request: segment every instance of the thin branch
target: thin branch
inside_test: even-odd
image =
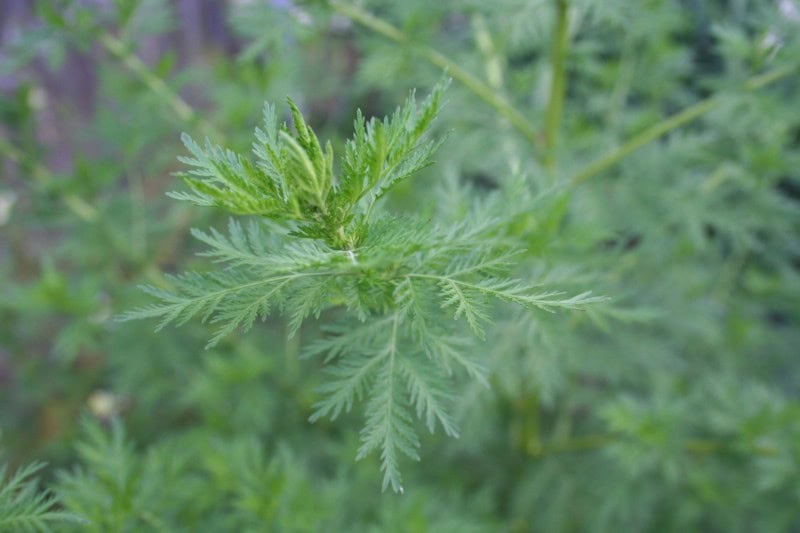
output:
[[[431,47],[415,44],[409,36],[394,26],[354,5],[333,0],[329,3],[335,11],[357,23],[393,41],[407,45],[433,65],[447,70],[448,74],[458,81],[493,108],[518,130],[534,147],[538,148],[542,146],[542,141],[535,129],[524,116],[505,97],[498,94],[496,90],[488,85],[460,66],[453,60]]]
[[[624,436],[612,434],[590,434],[565,440],[553,441],[539,448],[528,450],[529,454],[537,457],[554,454],[597,450],[624,440]],[[707,439],[692,438],[683,441],[683,449],[687,452],[694,455],[707,455],[727,453],[735,449],[731,442]],[[750,447],[747,452],[755,456],[770,457],[777,455],[780,451],[771,446],[757,444]]]
[[[61,201],[75,214],[80,218],[87,222],[91,222],[96,221],[99,215],[97,209],[75,194],[67,193],[60,196]],[[38,184],[46,187],[51,185],[54,181],[52,174],[47,168],[38,162],[33,162],[31,176]],[[11,145],[0,139],[0,153],[19,165],[23,159],[23,155],[18,149]]]
[[[205,134],[216,139],[221,139],[222,135],[209,123],[200,117],[184,99],[166,84],[164,80],[152,72],[145,63],[129,50],[126,44],[108,32],[103,32],[99,37],[99,41],[109,53],[118,58],[127,69],[138,78],[141,82],[164,102],[175,114],[181,120],[190,124],[198,124]]]
[[[723,101],[720,95],[715,95],[694,104],[641,132],[630,139],[617,148],[584,167],[570,178],[570,184],[577,185],[605,171],[637,150],[669,132],[693,121],[715,108]],[[795,72],[798,68],[798,63],[781,67],[751,78],[745,82],[743,86],[745,90],[750,91],[758,90]]]
[[[569,8],[567,0],[556,0],[556,23],[553,37],[551,66],[552,74],[549,101],[546,113],[545,124],[545,136],[546,148],[544,156],[544,166],[552,171],[555,169],[558,134],[562,116],[567,83],[566,78],[566,55],[569,44]]]

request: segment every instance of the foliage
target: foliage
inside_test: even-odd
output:
[[[10,466],[48,461],[41,475],[59,499],[51,511],[81,514],[89,523],[47,521],[56,530],[381,531],[791,531],[798,529],[800,308],[798,175],[800,8],[797,0],[680,2],[567,0],[351,1],[192,2],[157,0],[12,2],[0,18],[0,425]],[[115,315],[132,311],[178,325],[153,334],[153,320],[114,321]],[[570,299],[587,291],[613,297],[572,312]],[[384,481],[398,488],[402,471],[403,496],[378,490]],[[260,111],[264,101],[281,102],[289,94],[294,103]],[[444,94],[436,84],[444,71],[452,81]],[[406,98],[435,88],[431,100]]]
[[[161,302],[124,314],[124,319],[160,317],[159,329],[172,322],[181,324],[196,316],[220,325],[207,347],[212,347],[239,327],[248,331],[259,316],[265,321],[274,306],[289,317],[289,336],[294,335],[310,313],[317,317],[331,307],[344,306],[363,323],[338,327],[332,339],[320,341],[312,352],[324,355],[326,363],[336,360],[330,372],[332,380],[319,388],[322,396],[309,420],[349,412],[355,399],[367,398],[366,419],[357,458],[379,450],[384,474],[383,486],[402,492],[399,455],[418,459],[419,440],[412,424],[412,407],[432,432],[438,423],[449,436],[459,435],[450,411],[454,393],[446,382],[454,366],[486,382],[479,362],[468,360],[463,343],[441,319],[441,310],[451,310],[456,319],[463,316],[474,334],[483,337],[491,300],[513,303],[529,309],[577,309],[603,300],[585,293],[565,298],[557,291],[544,291],[521,280],[502,277],[517,253],[504,238],[500,221],[471,214],[465,222],[444,230],[413,219],[390,218],[373,213],[376,202],[391,188],[428,165],[439,141],[420,141],[438,111],[443,85],[439,85],[418,110],[413,96],[388,119],[366,121],[359,111],[355,122],[356,134],[347,142],[340,177],[334,179],[334,155],[330,142],[324,150],[293,102],[289,100],[297,136],[289,135],[286,125],[278,127],[274,107],[266,105],[263,129],[257,129],[254,150],[258,163],[208,143],[203,150],[187,135],[183,141],[194,157],[180,159],[194,169],[182,175],[192,191],[171,193],[171,197],[197,204],[222,207],[235,213],[259,215],[272,222],[271,233],[278,236],[270,240],[254,220],[246,230],[232,219],[227,237],[215,230],[192,232],[210,248],[205,254],[228,267],[206,273],[190,273],[170,278],[175,289],[143,288]]]
[[[49,492],[40,490],[37,481],[33,478],[45,465],[40,463],[32,463],[18,469],[11,475],[7,475],[7,466],[0,467],[0,528],[4,531],[48,531],[52,522],[82,522],[76,515],[58,510],[58,502]]]

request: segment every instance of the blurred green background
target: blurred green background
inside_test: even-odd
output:
[[[4,0],[0,10],[0,463],[49,462],[44,478],[67,509],[92,519],[91,525],[57,527],[109,531],[799,531],[800,523],[800,4],[795,0],[517,0],[436,2],[243,0]],[[458,214],[522,176],[533,193],[522,261],[614,298],[610,307],[587,316],[503,314],[480,349],[492,371],[491,389],[468,385],[459,398],[460,440],[426,434],[421,463],[406,465],[406,495],[381,494],[377,461],[354,462],[360,416],[310,425],[307,421],[321,377],[318,365],[297,356],[320,332],[311,324],[287,342],[285,323],[277,318],[206,352],[207,326],[196,323],[154,334],[152,322],[115,322],[114,315],[148,301],[136,284],[160,282],[165,273],[207,265],[188,229],[225,224],[226,215],[170,201],[182,131],[245,152],[265,101],[281,102],[290,94],[322,138],[342,147],[358,107],[368,116],[389,114],[413,87],[424,95],[446,71],[453,80],[437,129],[451,132],[434,165],[391,197],[391,210]]]

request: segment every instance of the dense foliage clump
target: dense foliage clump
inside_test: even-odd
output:
[[[459,435],[451,405],[455,392],[447,382],[455,367],[486,383],[485,365],[471,357],[461,333],[449,324],[443,310],[458,318],[463,316],[473,333],[483,339],[491,301],[509,302],[530,309],[580,308],[603,300],[585,293],[565,298],[557,291],[545,291],[522,280],[504,277],[520,251],[504,229],[508,219],[489,218],[486,212],[470,212],[465,221],[445,229],[413,218],[391,217],[373,209],[385,192],[428,165],[439,141],[420,141],[438,111],[443,85],[438,86],[419,110],[413,97],[389,119],[366,121],[359,111],[354,138],[348,140],[340,178],[334,177],[334,157],[330,142],[323,151],[317,138],[290,99],[296,135],[277,125],[275,109],[267,104],[264,114],[264,129],[256,129],[255,162],[207,143],[203,150],[187,135],[183,141],[194,157],[181,160],[195,168],[183,175],[192,192],[170,194],[174,198],[224,208],[235,213],[258,215],[271,222],[269,237],[256,219],[246,229],[231,219],[228,233],[195,231],[193,235],[210,247],[205,254],[228,266],[208,273],[191,273],[171,278],[174,289],[143,287],[161,302],[126,314],[126,318],[160,317],[159,328],[171,322],[183,323],[196,316],[220,325],[208,347],[212,347],[239,327],[249,329],[259,316],[265,320],[275,306],[289,318],[289,335],[293,336],[311,313],[318,318],[326,309],[343,306],[357,319],[332,326],[334,335],[317,343],[310,352],[335,362],[310,421],[324,416],[337,417],[365,395],[368,399],[366,424],[361,433],[360,459],[373,450],[380,451],[385,486],[401,492],[398,456],[402,454],[418,460],[419,439],[412,425],[412,407],[431,432],[438,423],[449,436]]]

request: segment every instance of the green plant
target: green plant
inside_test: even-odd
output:
[[[800,212],[799,1],[795,0],[715,0],[688,2],[566,0],[426,1],[353,0],[236,2],[39,0],[11,2],[0,23],[0,424],[10,466],[47,460],[42,481],[58,498],[56,509],[81,515],[88,523],[48,521],[57,531],[638,531],[783,532],[796,530],[800,448],[798,349],[800,345]],[[414,144],[422,167],[429,143],[437,163],[367,191],[358,202],[341,191],[354,115],[384,116],[415,87],[434,87],[444,69],[452,79],[436,118]],[[393,352],[400,398],[422,462],[408,461],[398,449],[405,495],[382,493],[379,452],[358,461],[364,410],[390,396],[373,388],[384,373]],[[532,292],[612,294],[614,300],[573,313],[537,312],[469,290],[466,299],[485,341],[459,316],[446,282],[409,275],[452,276],[449,254],[489,266],[454,278],[477,286],[510,277]],[[291,94],[316,134],[301,140],[288,107],[274,109],[276,141],[285,152],[281,167],[291,182],[265,180],[259,155],[246,157],[262,104]],[[234,284],[288,276],[221,299],[204,323],[211,300],[191,320],[191,291]],[[113,321],[121,310],[173,307],[182,326],[152,333],[153,321]],[[237,155],[197,142],[201,166],[175,164],[181,131],[198,132]],[[242,335],[252,316],[233,326],[244,307],[273,290],[268,318]],[[415,371],[445,393],[419,406],[407,374]],[[167,198],[176,169],[190,179],[177,195],[220,207],[205,210]],[[348,398],[347,378],[363,369],[373,377]],[[201,174],[217,164],[234,186]],[[446,353],[430,360],[428,334]],[[147,283],[170,302],[135,289]],[[396,351],[387,349],[396,324]]]
[[[77,515],[59,510],[59,502],[49,491],[41,490],[34,476],[46,466],[41,463],[31,463],[17,469],[13,474],[9,474],[7,465],[0,466],[0,531],[47,531],[52,522],[71,522],[80,523],[84,522]]]
[[[306,354],[323,356],[331,379],[318,389],[322,396],[309,420],[313,421],[350,411],[355,400],[367,399],[366,417],[357,458],[379,450],[384,486],[402,492],[399,455],[418,459],[419,439],[413,426],[412,410],[432,433],[438,424],[451,437],[460,433],[450,411],[455,392],[450,382],[455,369],[486,383],[484,364],[468,355],[464,338],[442,312],[448,312],[454,320],[463,317],[474,335],[482,339],[495,302],[512,303],[531,310],[579,309],[604,300],[587,292],[570,297],[507,275],[520,251],[508,236],[508,221],[475,210],[461,223],[446,227],[412,217],[394,217],[382,212],[379,201],[388,191],[428,165],[441,141],[423,139],[439,110],[444,84],[439,84],[420,107],[412,97],[388,119],[367,121],[359,111],[355,123],[355,136],[346,142],[338,177],[334,170],[334,152],[329,142],[324,149],[294,103],[289,99],[296,134],[292,135],[285,124],[279,126],[274,106],[265,106],[263,129],[257,129],[253,149],[257,162],[206,142],[203,149],[186,134],[182,139],[193,157],[180,159],[193,169],[181,174],[191,191],[170,193],[173,198],[258,218],[245,227],[231,219],[227,236],[213,229],[209,233],[193,230],[193,235],[209,247],[204,254],[227,266],[221,270],[170,277],[172,288],[143,287],[161,303],[128,312],[123,319],[160,317],[159,329],[172,322],[181,324],[196,316],[219,326],[208,347],[240,328],[247,331],[259,317],[265,321],[274,307],[289,318],[290,338],[310,315],[317,317],[331,308],[344,307],[357,319],[330,326],[329,337],[316,343]]]

